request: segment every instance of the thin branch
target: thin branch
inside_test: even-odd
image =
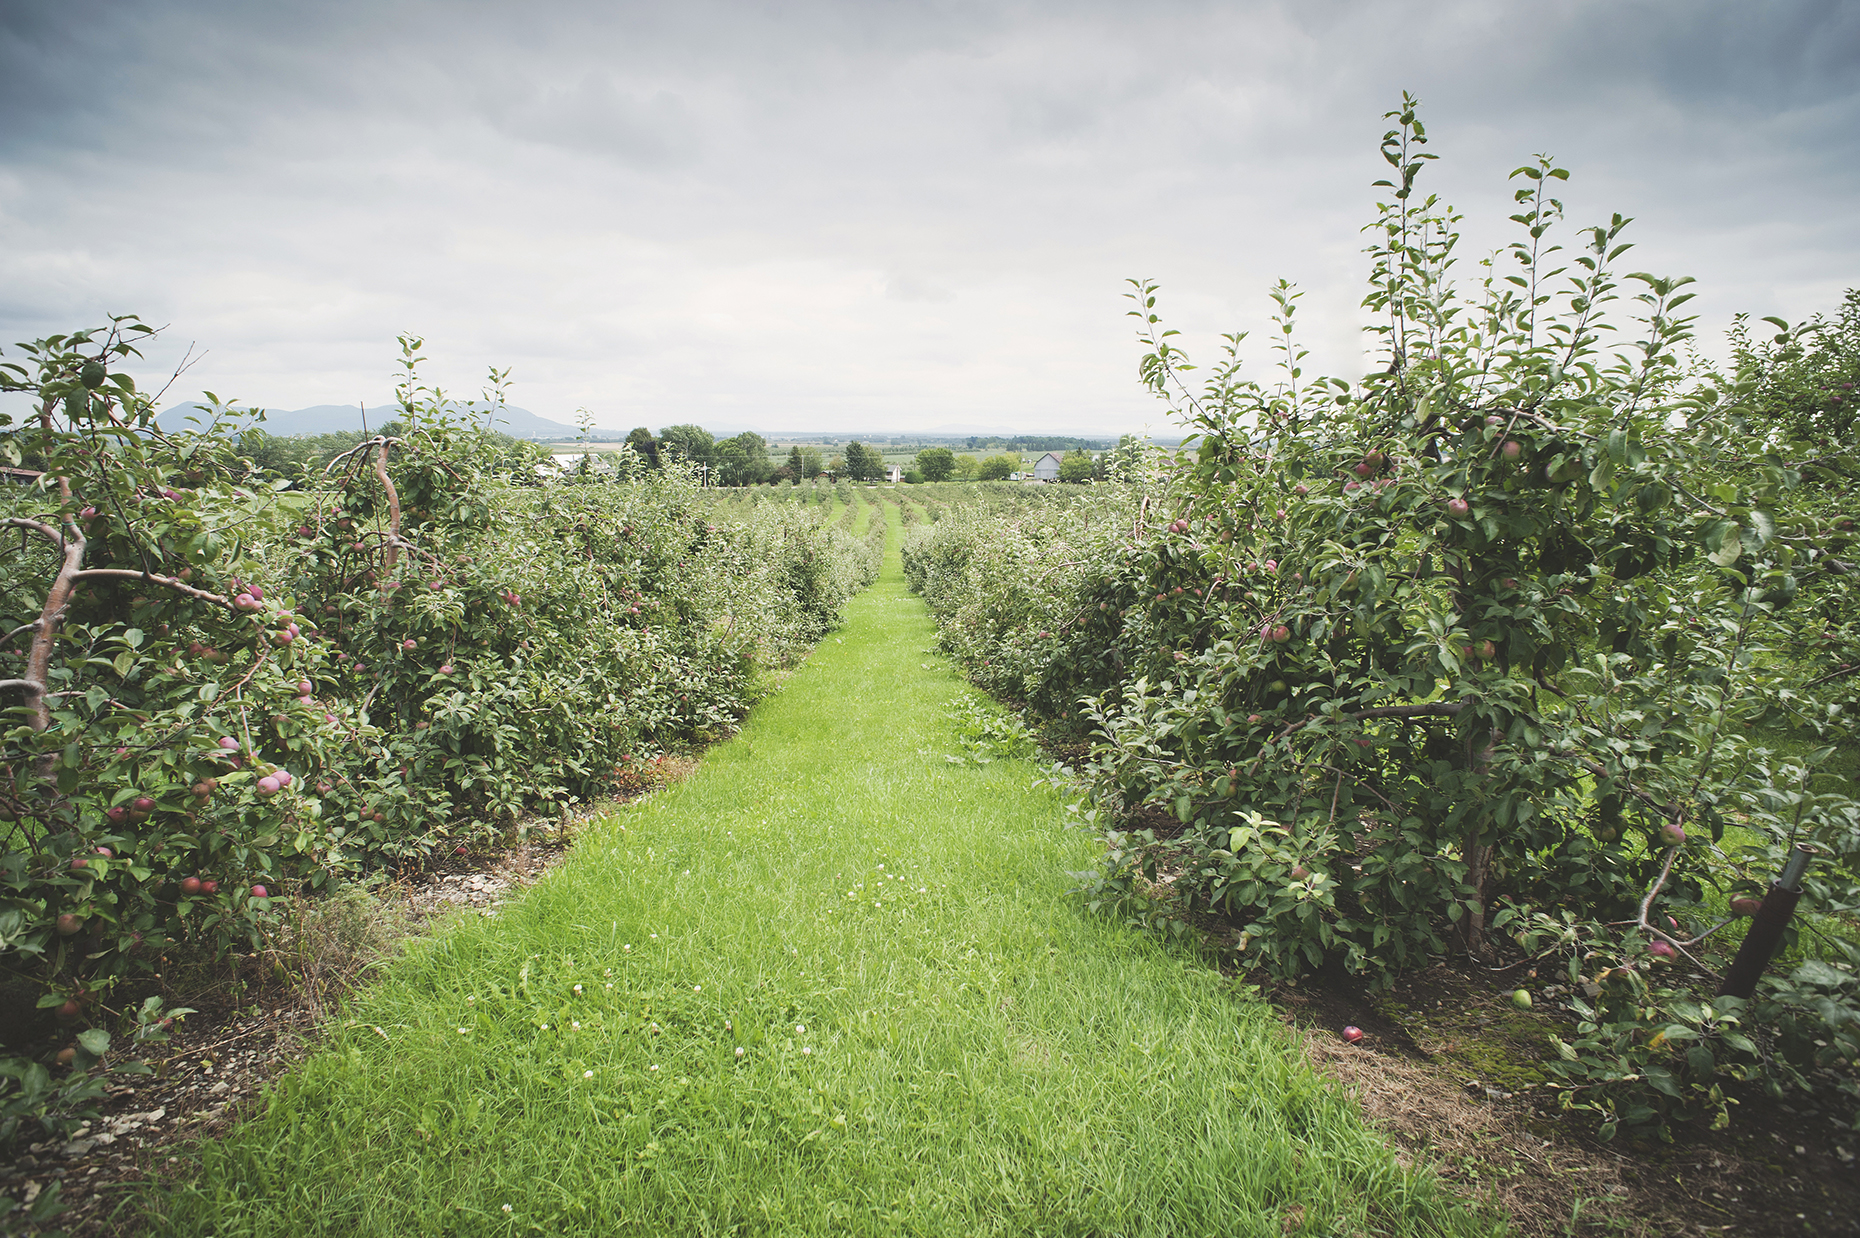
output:
[[[40,521],[21,517],[0,517],[0,527],[18,527],[36,532],[55,544],[62,546],[63,538],[59,531],[53,526]]]
[[[40,621],[35,619],[0,637],[0,646],[10,643],[14,637],[29,631],[33,631],[38,628]]]
[[[1842,678],[1860,671],[1860,664],[1851,664],[1842,667],[1832,672],[1809,681],[1802,685],[1805,688],[1814,687],[1827,682]]]
[[[384,558],[384,567],[390,572],[394,570],[398,561],[398,543],[401,537],[401,508],[399,495],[389,475],[387,464],[389,445],[384,438],[378,445],[374,462],[375,471],[386,492],[389,505],[389,531],[391,535]]]
[[[232,601],[223,595],[194,587],[175,578],[149,572],[130,569],[99,569],[82,569],[70,578],[75,581],[97,578],[131,579],[160,585],[174,591],[230,608]]]

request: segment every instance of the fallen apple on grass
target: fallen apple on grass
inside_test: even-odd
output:
[[[1342,1039],[1348,1044],[1356,1044],[1363,1040],[1365,1032],[1353,1025],[1343,1027],[1341,1034]]]

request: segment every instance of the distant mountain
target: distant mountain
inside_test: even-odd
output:
[[[279,437],[364,430],[364,409],[353,405],[321,405],[295,410],[266,410],[263,422],[248,416],[232,424],[239,430],[251,425]],[[493,428],[518,438],[540,440],[574,439],[580,432],[577,427],[550,421],[519,407],[505,406],[498,410]],[[158,414],[158,423],[168,429],[189,429],[189,416],[205,420],[195,404],[173,405]],[[391,404],[366,408],[366,429],[375,430],[398,414],[399,409]],[[462,406],[458,411],[483,416],[483,407]],[[626,431],[596,430],[595,435],[624,437]]]

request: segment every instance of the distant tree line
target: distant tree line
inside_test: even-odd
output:
[[[793,445],[784,460],[772,459],[767,439],[751,431],[720,440],[696,424],[677,424],[657,431],[638,426],[622,440],[645,469],[660,469],[673,460],[700,466],[710,485],[737,486],[809,480],[824,474],[856,481],[881,481],[887,473],[883,449],[853,440],[829,459],[815,446]],[[939,445],[918,450],[905,476],[907,481],[1005,480],[1027,468],[1020,453],[1063,452],[1060,481],[1081,482],[1122,477],[1137,441],[1128,435],[1115,449],[1093,456],[1088,439],[1024,436],[1017,438],[971,438],[969,442],[1013,448],[980,459]],[[295,481],[308,469],[318,469],[367,438],[360,430],[285,437],[252,426],[237,435],[238,450],[255,474]],[[499,471],[530,471],[547,456],[543,447],[492,431],[488,440],[499,447],[500,457],[485,464]],[[610,471],[590,453],[575,472],[580,479],[593,480]],[[379,431],[393,436],[407,429],[400,421],[389,421]]]
[[[967,450],[994,450],[1043,454],[1049,452],[1094,451],[1111,447],[1110,440],[1055,436],[1022,436],[1010,437],[988,436],[973,436],[966,439]]]

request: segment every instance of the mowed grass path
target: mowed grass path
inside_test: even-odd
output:
[[[1078,909],[1065,892],[1092,849],[1024,763],[956,767],[948,707],[971,690],[931,652],[933,626],[897,570],[895,534],[884,577],[850,606],[847,622],[689,781],[590,828],[562,866],[494,919],[463,918],[421,943],[352,1003],[329,1048],[277,1086],[264,1113],[202,1152],[195,1179],[154,1199],[156,1231],[189,1234],[603,1234],[1224,1235],[1473,1233],[1491,1228],[1452,1208],[1425,1173],[1403,1170],[1348,1103],[1306,1067],[1268,1006],[1241,998],[1204,965]]]

